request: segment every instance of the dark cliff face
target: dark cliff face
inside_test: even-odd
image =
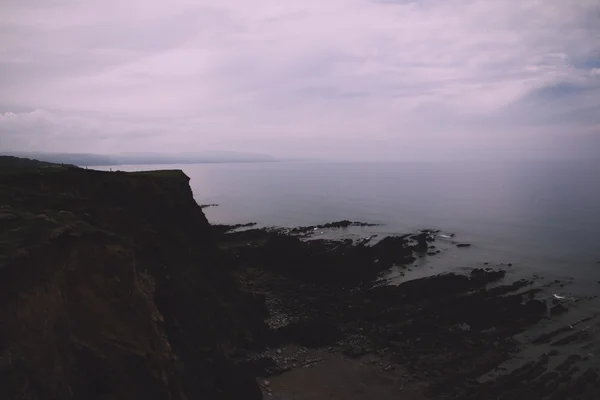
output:
[[[251,346],[266,330],[260,310],[250,296],[239,289],[231,274],[221,264],[208,222],[192,196],[187,177],[180,170],[137,173],[103,172],[64,167],[38,169],[0,175],[0,372],[0,391],[9,398],[43,399],[50,398],[113,399],[243,399],[262,398],[252,375],[233,367],[227,356],[238,346]]]

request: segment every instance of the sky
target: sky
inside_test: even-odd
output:
[[[110,153],[127,152],[186,152],[224,150],[264,153],[283,158],[314,158],[336,160],[386,160],[459,158],[476,155],[507,155],[519,157],[594,157],[600,149],[600,1],[594,0],[241,0],[1,0],[0,5],[0,151],[44,151]]]

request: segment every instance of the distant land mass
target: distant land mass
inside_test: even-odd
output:
[[[47,162],[39,161],[34,159],[22,158],[11,156],[4,156],[0,155],[0,168],[9,168],[13,169],[18,168],[18,169],[27,168],[53,167],[58,165]]]
[[[83,166],[120,165],[136,165],[177,164],[210,163],[242,163],[265,162],[274,162],[279,161],[270,155],[227,151],[206,151],[208,152],[163,154],[159,153],[128,153],[106,154],[74,153],[28,152],[2,152],[0,155],[23,157],[51,163],[68,164]]]

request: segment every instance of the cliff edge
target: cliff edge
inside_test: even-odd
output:
[[[230,355],[236,348],[252,346],[266,331],[261,302],[239,288],[231,274],[221,262],[208,222],[192,196],[187,177],[182,171],[158,171],[139,173],[106,172],[87,170],[74,167],[2,160],[0,174],[0,362],[0,392],[8,399],[256,399],[263,398],[253,376],[230,362]]]

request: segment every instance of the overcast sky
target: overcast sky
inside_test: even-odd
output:
[[[109,153],[127,151],[189,152],[218,149],[268,153],[280,157],[328,158],[336,160],[452,158],[475,154],[503,154],[549,156],[589,156],[600,151],[600,0],[168,0],[0,0],[0,151],[14,150]]]

